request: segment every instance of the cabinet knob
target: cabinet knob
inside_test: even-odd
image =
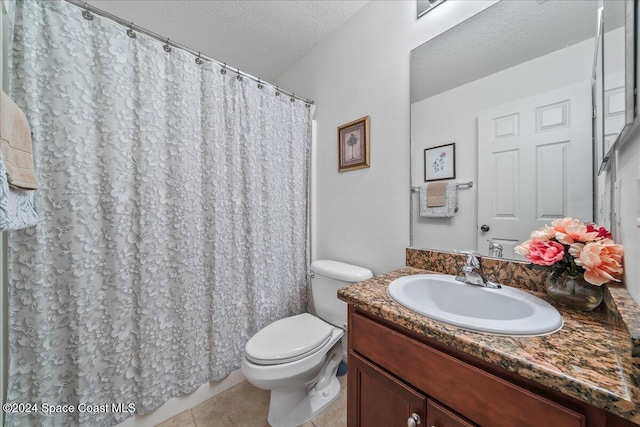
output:
[[[415,413],[412,413],[410,417],[408,418],[407,422],[407,426],[410,427],[415,427],[419,424],[421,423],[421,419],[419,415]]]

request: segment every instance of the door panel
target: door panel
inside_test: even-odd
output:
[[[429,398],[427,406],[427,419],[426,426],[431,427],[477,427],[476,425],[463,418],[463,417],[434,401]]]
[[[369,362],[350,352],[348,356],[348,423],[349,427],[375,427],[406,426],[409,418],[413,414],[417,414],[421,421],[420,425],[424,425],[426,410],[426,397]]]
[[[625,124],[625,111],[626,106],[624,72],[611,73],[606,76],[603,98],[604,138],[604,154],[607,153]]]

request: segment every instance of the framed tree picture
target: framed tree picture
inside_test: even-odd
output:
[[[424,182],[443,180],[455,179],[455,143],[452,143],[424,149]]]
[[[338,127],[338,171],[342,172],[371,167],[370,166],[369,123],[369,115]]]

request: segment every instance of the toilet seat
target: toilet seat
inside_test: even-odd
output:
[[[325,345],[331,339],[333,327],[327,323],[308,313],[289,317],[275,322],[262,329],[248,341],[245,347],[245,354],[248,360],[259,365],[273,365],[286,363],[298,360],[306,357]]]

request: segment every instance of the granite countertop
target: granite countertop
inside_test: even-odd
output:
[[[564,319],[564,325],[561,330],[550,335],[535,337],[515,337],[492,335],[470,331],[434,320],[413,312],[392,300],[386,293],[386,288],[392,280],[406,275],[431,273],[425,270],[410,267],[406,267],[338,290],[339,298],[361,310],[402,327],[548,387],[634,422],[640,423],[640,395],[634,381],[634,367],[631,342],[628,332],[613,320],[607,310],[600,309],[586,313],[557,307]],[[533,294],[547,300],[545,293],[528,291]]]

